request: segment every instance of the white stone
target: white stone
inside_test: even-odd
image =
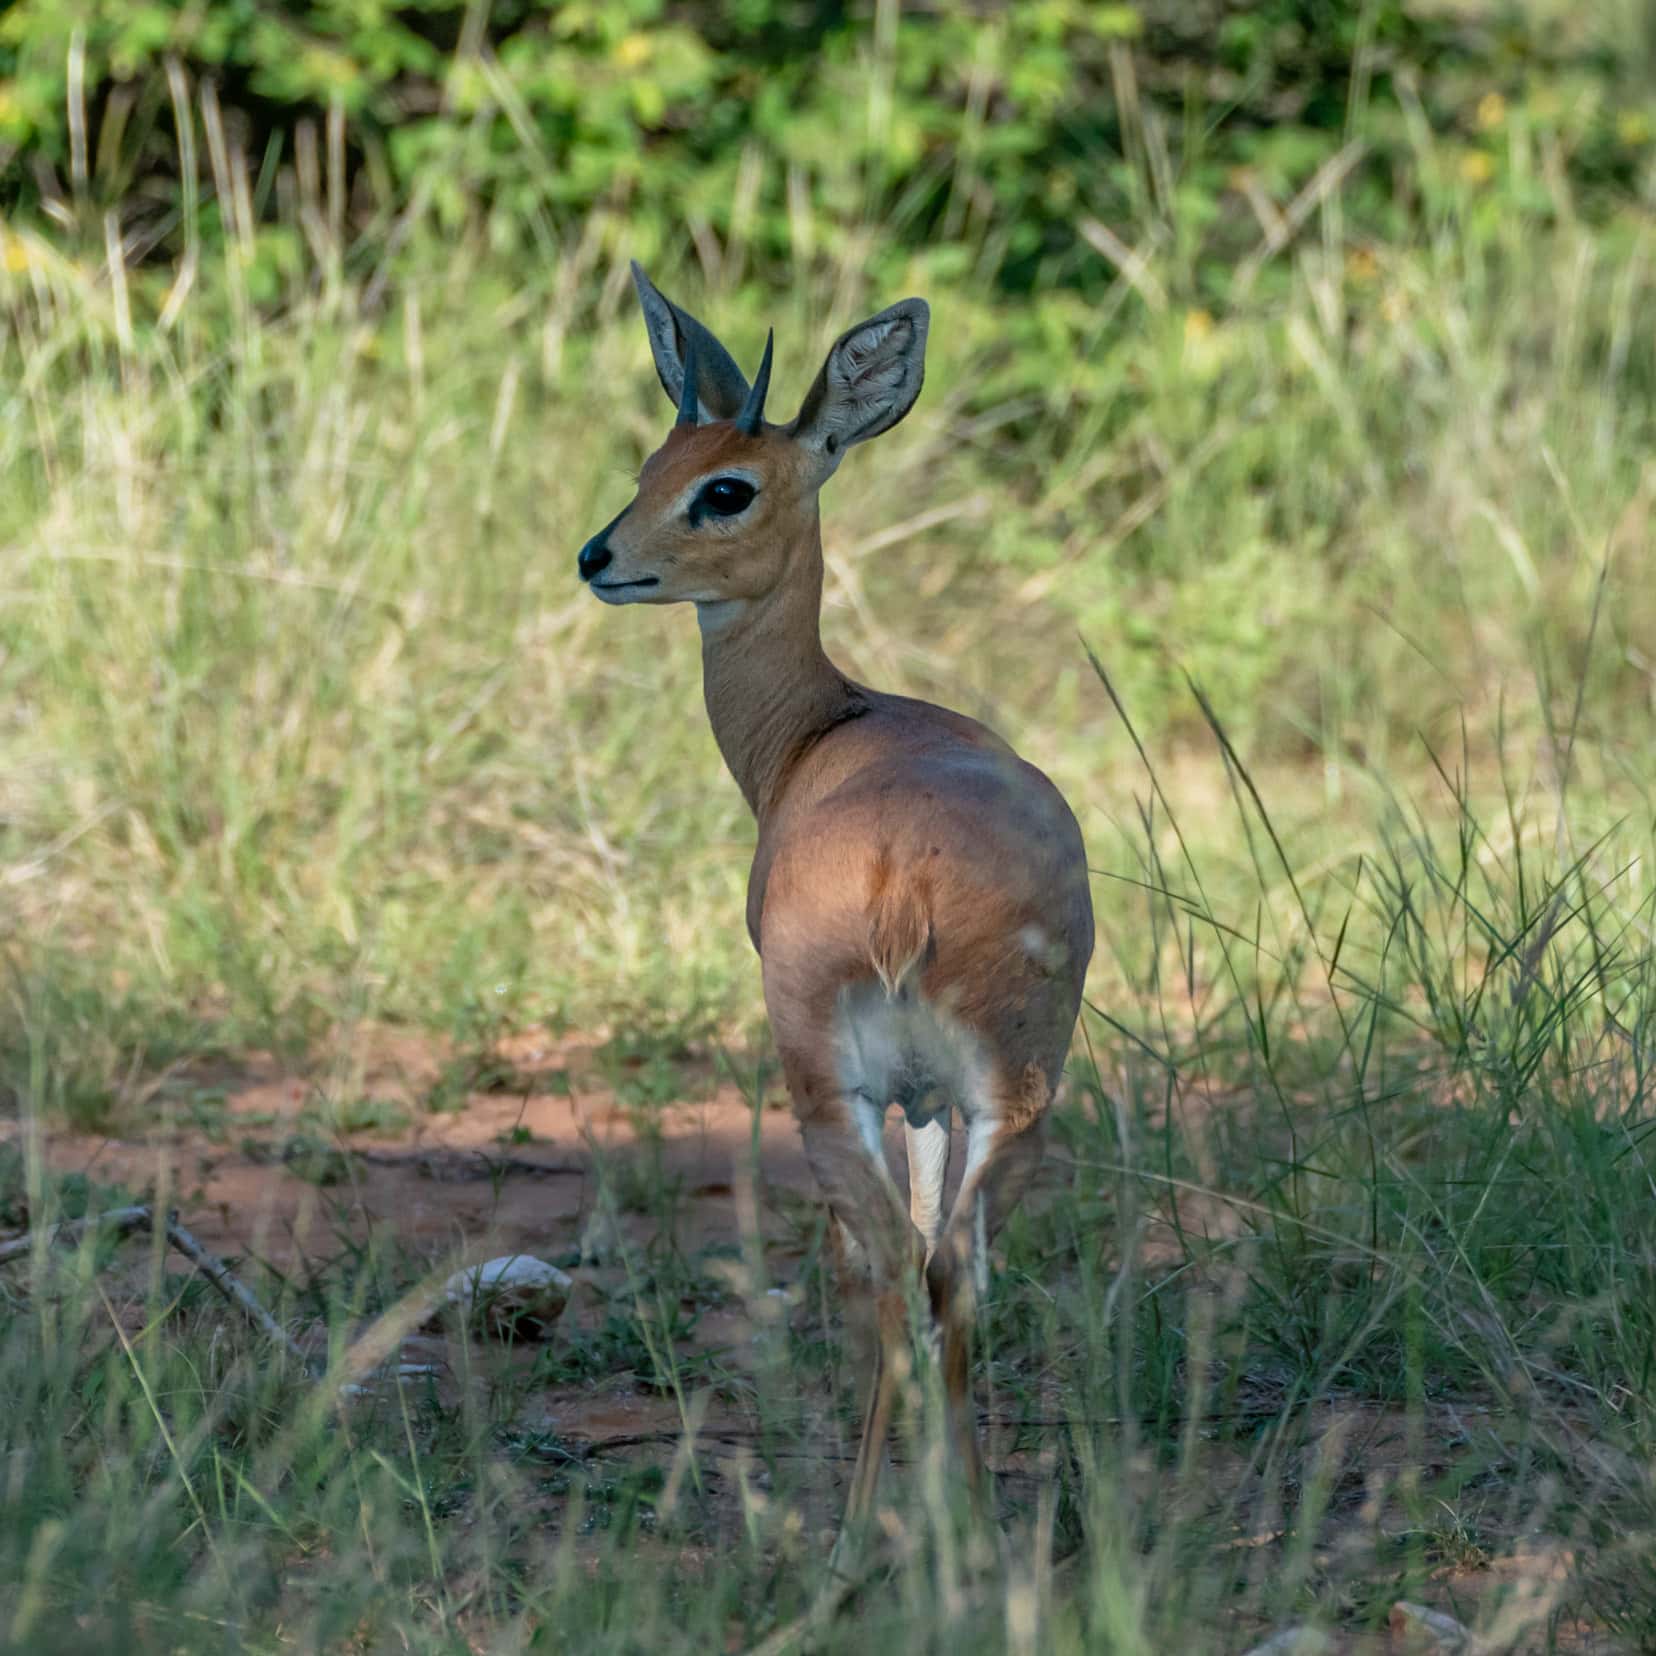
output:
[[[574,1285],[571,1278],[557,1267],[529,1255],[499,1257],[455,1273],[445,1283],[442,1296],[444,1304],[460,1309],[474,1330],[497,1337],[546,1338],[564,1309]]]

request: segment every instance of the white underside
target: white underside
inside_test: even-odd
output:
[[[913,993],[890,996],[876,978],[843,991],[836,1015],[836,1053],[840,1083],[851,1107],[861,1143],[870,1157],[885,1171],[883,1133],[886,1111],[894,1104],[904,1111],[911,1219],[929,1247],[935,1245],[943,1223],[943,1195],[949,1162],[951,1106],[959,1109],[967,1128],[967,1160],[962,1179],[969,1178],[988,1152],[1000,1116],[989,1061],[979,1038],[946,1010]]]

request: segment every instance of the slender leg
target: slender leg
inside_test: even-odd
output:
[[[852,1229],[837,1212],[830,1209],[827,1242],[827,1250],[833,1266],[833,1279],[838,1290],[842,1323],[851,1373],[860,1376],[872,1373],[876,1359],[877,1333],[873,1311],[872,1283],[867,1254]]]
[[[927,1268],[927,1283],[934,1316],[942,1330],[942,1365],[949,1437],[975,1503],[982,1510],[988,1499],[987,1478],[979,1444],[971,1388],[972,1341],[979,1284],[987,1277],[987,1246],[1022,1195],[1039,1164],[1044,1148],[1044,1117],[1051,1090],[1032,1074],[999,1117],[974,1120],[968,1138],[968,1159],[959,1194]]]
[[[986,1492],[986,1474],[978,1441],[971,1385],[972,1340],[975,1306],[970,1238],[953,1230],[928,1265],[927,1278],[934,1320],[941,1331],[941,1366],[949,1442],[975,1505],[983,1506]]]
[[[908,1356],[905,1337],[905,1297],[901,1283],[884,1285],[874,1297],[878,1339],[874,1368],[858,1451],[848,1496],[845,1523],[846,1529],[858,1529],[871,1514],[890,1432],[898,1390],[908,1375]]]
[[[857,1098],[818,1110],[802,1123],[803,1146],[817,1180],[839,1221],[847,1227],[866,1258],[874,1305],[877,1339],[874,1367],[840,1543],[835,1548],[835,1563],[844,1563],[855,1535],[872,1512],[899,1387],[907,1376],[910,1361],[905,1335],[905,1275],[920,1268],[924,1247],[908,1219],[879,1145],[880,1110]]]

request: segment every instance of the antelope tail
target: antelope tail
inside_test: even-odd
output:
[[[882,854],[876,866],[873,892],[868,907],[868,956],[889,999],[901,996],[934,952],[929,880],[914,871],[894,868],[888,852]]]

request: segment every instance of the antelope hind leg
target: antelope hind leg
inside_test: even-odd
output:
[[[973,1339],[979,1291],[987,1285],[988,1245],[1029,1184],[1044,1150],[1044,1111],[1017,1127],[990,1123],[973,1126],[965,1177],[946,1226],[925,1273],[933,1314],[940,1327],[947,1430],[955,1457],[967,1485],[975,1514],[981,1519],[993,1518],[992,1491],[981,1448],[972,1389]]]
[[[842,1574],[854,1560],[861,1532],[873,1511],[899,1389],[908,1377],[910,1362],[906,1333],[906,1277],[921,1266],[924,1245],[905,1214],[891,1174],[878,1150],[878,1135],[863,1136],[848,1107],[803,1124],[804,1147],[812,1169],[838,1221],[846,1227],[866,1261],[875,1314],[876,1336],[873,1372],[843,1521],[831,1563]],[[858,1099],[856,1108],[873,1110]]]

